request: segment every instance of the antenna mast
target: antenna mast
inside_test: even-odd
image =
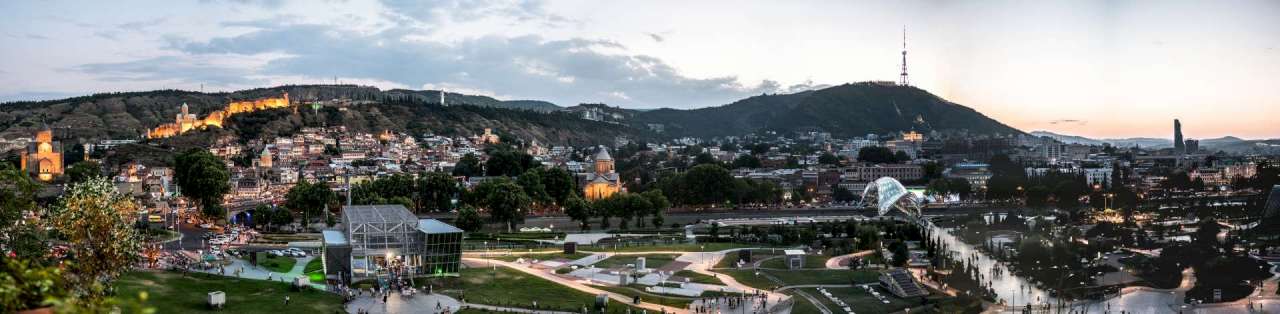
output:
[[[907,47],[906,28],[904,25],[903,30],[903,48],[901,54],[902,54],[901,73],[900,71],[899,85],[904,86],[909,86],[910,84],[908,79],[907,62]]]

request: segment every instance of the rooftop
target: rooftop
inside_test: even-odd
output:
[[[402,205],[394,204],[396,205],[363,205],[345,206],[343,209],[343,216],[344,222],[352,224],[383,223],[413,223],[419,219]]]
[[[418,230],[428,234],[457,233],[463,232],[463,230],[435,219],[422,219],[418,221]]]

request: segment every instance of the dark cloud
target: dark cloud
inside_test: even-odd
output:
[[[128,79],[176,79],[191,82],[212,80],[227,83],[248,83],[237,78],[249,75],[268,76],[340,77],[381,80],[411,86],[446,86],[488,91],[513,97],[543,99],[570,105],[580,102],[602,102],[633,107],[697,107],[723,104],[744,96],[779,90],[776,82],[747,87],[734,77],[698,78],[686,77],[664,61],[650,56],[602,53],[600,48],[626,49],[613,41],[584,39],[550,40],[535,36],[514,37],[488,36],[447,43],[404,40],[404,36],[412,33],[411,29],[395,28],[372,34],[360,33],[326,25],[298,24],[265,27],[240,35],[195,42],[179,39],[170,39],[171,48],[197,61],[206,56],[275,54],[287,56],[271,60],[263,67],[241,70],[180,64],[175,58],[108,64],[89,65],[79,68],[85,72],[118,75]],[[173,64],[176,68],[157,65],[156,61]]]
[[[661,35],[654,33],[644,33],[655,41],[660,43],[665,41],[665,38]]]
[[[73,70],[96,76],[100,79],[107,81],[165,81],[170,80],[190,84],[207,84],[213,86],[240,86],[260,84],[266,84],[264,80],[250,78],[254,73],[246,67],[219,65],[173,56],[157,57],[117,63],[96,63],[77,66]]]
[[[429,1],[407,0],[382,0],[381,2],[391,14],[424,24],[435,25],[450,21],[467,21],[495,17],[501,17],[523,22],[539,22],[550,25],[555,25],[573,22],[569,19],[546,11],[544,0],[449,0]]]

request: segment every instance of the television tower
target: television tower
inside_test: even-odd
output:
[[[901,73],[900,71],[899,85],[904,86],[909,86],[908,74],[907,67],[907,50],[906,33],[906,29],[904,25],[903,30],[903,48],[901,54],[902,54]]]

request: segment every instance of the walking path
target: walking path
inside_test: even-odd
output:
[[[826,261],[825,265],[827,269],[848,269],[848,263],[842,263],[853,258],[859,258],[873,254],[876,251],[872,250],[865,250],[858,252],[838,256],[830,258]]]
[[[553,311],[535,310],[519,308],[503,307],[481,304],[467,303],[463,305],[469,309],[478,309],[493,312],[521,313],[532,314],[580,314],[578,313],[571,312]]]
[[[546,272],[537,270],[517,264],[498,260],[475,258],[464,258],[464,260],[482,263],[491,263],[516,270],[571,288],[594,295],[605,294],[616,302],[620,302],[648,310],[670,313],[684,314],[691,313],[687,309],[671,307],[645,302],[638,304],[632,304],[632,297],[598,289],[586,285],[574,280],[572,280]]]
[[[385,304],[380,296],[371,296],[367,293],[354,299],[346,304],[345,308],[348,313],[356,313],[362,310],[371,314],[425,313],[457,312],[462,304],[457,300],[441,294],[428,294],[422,293],[406,297],[394,292],[388,295]],[[507,311],[524,310],[522,309],[510,309],[502,308]]]

